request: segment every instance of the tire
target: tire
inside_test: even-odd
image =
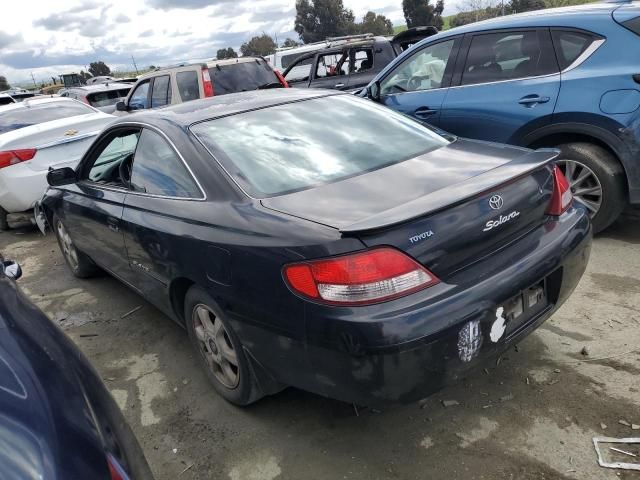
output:
[[[61,251],[68,266],[74,275],[79,278],[87,278],[95,275],[99,272],[99,268],[95,264],[88,256],[76,248],[66,230],[66,228],[60,218],[55,215],[53,217],[53,228]]]
[[[0,231],[5,231],[9,230],[9,224],[8,226],[7,216],[8,212],[1,207],[0,208]]]
[[[193,347],[197,353],[198,360],[217,393],[230,403],[240,406],[246,406],[260,399],[263,395],[260,391],[254,378],[253,371],[245,354],[241,342],[224,317],[220,315],[215,302],[211,296],[198,286],[192,286],[187,293],[185,300],[185,321],[189,337]],[[223,366],[226,361],[228,369]],[[236,373],[235,377],[230,373]]]
[[[588,207],[595,233],[601,232],[616,220],[627,204],[626,186],[624,170],[613,154],[600,146],[588,143],[577,142],[557,145],[561,152],[557,162],[572,186],[575,201]],[[598,187],[601,193],[598,198],[597,192]]]

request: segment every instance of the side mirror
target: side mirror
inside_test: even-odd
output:
[[[115,109],[118,111],[127,111],[127,107],[125,101],[118,101],[115,106]]]
[[[19,264],[15,262],[11,261],[3,261],[2,266],[4,273],[6,277],[14,280],[18,280],[22,275],[22,270]]]
[[[379,81],[377,81],[367,86],[367,95],[371,100],[378,101],[380,100],[380,85]]]
[[[64,167],[66,168],[52,169],[47,173],[47,181],[49,185],[54,187],[68,185],[72,184],[76,182],[76,174],[75,170],[69,167]]]

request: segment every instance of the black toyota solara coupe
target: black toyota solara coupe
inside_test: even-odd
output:
[[[553,162],[556,150],[536,151],[444,136],[409,118],[361,98],[335,92],[288,90],[250,92],[217,97],[118,119],[100,134],[76,169],[52,170],[47,177],[51,186],[41,202],[40,223],[47,222],[57,236],[66,261],[76,277],[86,277],[103,268],[184,325],[215,389],[229,401],[243,406],[290,385],[336,399],[368,405],[411,401],[428,395],[488,357],[495,356],[534,330],[566,300],[585,270],[591,246],[591,225],[585,209],[573,203],[568,183]]]

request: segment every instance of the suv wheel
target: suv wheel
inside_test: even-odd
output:
[[[263,397],[254,379],[253,373],[240,341],[228,323],[217,311],[213,299],[201,288],[194,286],[188,290],[185,300],[185,318],[189,337],[193,346],[198,353],[199,361],[216,391],[226,400],[237,405],[244,406],[254,402]]]
[[[7,219],[7,212],[1,206],[0,208],[0,231],[4,231],[9,230],[9,227]]]
[[[562,151],[556,162],[563,172],[569,182],[575,201],[585,206],[590,213],[595,234],[603,230],[616,220],[626,205],[626,198],[624,176],[624,171],[613,155],[605,149],[597,145],[586,143],[570,143],[556,146]]]

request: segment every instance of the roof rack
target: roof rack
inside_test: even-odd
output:
[[[290,47],[282,47],[276,48],[276,52],[281,52],[298,48],[316,45],[320,45],[331,46],[334,44],[343,43],[353,40],[362,40],[374,37],[374,34],[370,33],[366,33],[364,34],[358,34],[342,36],[334,37],[327,37],[323,40],[315,42],[307,43],[301,45]]]
[[[344,40],[354,40],[365,39],[370,38],[374,36],[372,33],[364,33],[366,34],[349,35],[345,36],[333,37],[327,37],[325,41],[326,42],[332,42]]]

